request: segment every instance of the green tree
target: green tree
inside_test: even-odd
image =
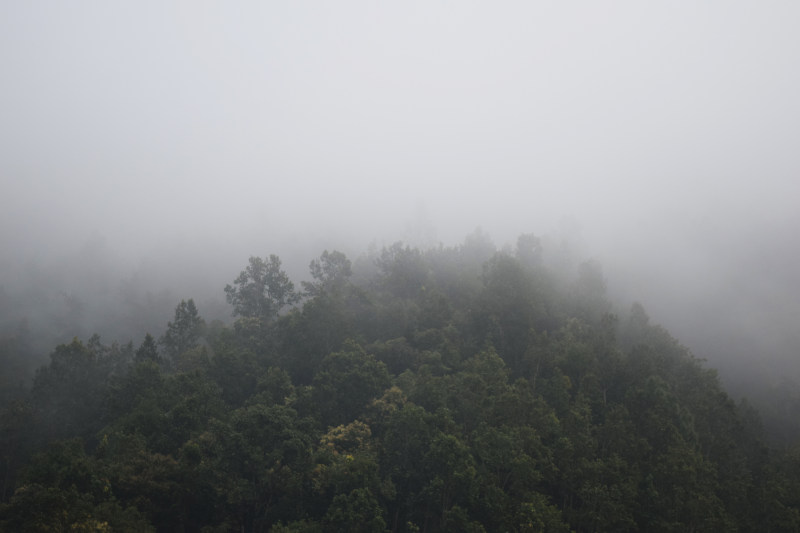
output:
[[[800,446],[796,445],[789,449],[776,453],[770,464],[766,486],[768,496],[767,503],[766,523],[764,524],[764,531],[800,531]]]
[[[34,532],[51,531],[108,532],[115,531],[154,531],[139,511],[131,506],[126,508],[115,498],[109,479],[102,474],[95,460],[85,454],[82,443],[77,439],[66,441],[57,441],[51,444],[45,452],[35,455],[23,476],[22,482],[7,505],[0,506],[0,529],[4,531]]]
[[[192,301],[180,303],[161,348],[173,358],[173,373],[159,367],[157,343],[148,335],[140,346],[101,343],[98,336],[56,347],[49,364],[38,372],[27,402],[21,387],[0,410],[0,531],[385,531],[469,532],[794,531],[800,527],[799,449],[771,456],[761,443],[756,414],[730,400],[715,374],[660,326],[652,325],[640,304],[620,324],[608,310],[601,269],[587,262],[574,284],[553,274],[538,238],[521,236],[516,253],[499,252],[479,233],[461,247],[419,251],[398,244],[386,250],[373,271],[351,281],[349,260],[338,252],[325,252],[312,264],[302,309],[279,313],[297,298],[276,257],[257,259],[226,292],[238,318],[231,328],[219,323],[199,346],[202,325]],[[0,366],[13,347],[0,343]]]
[[[340,349],[344,341],[353,335],[353,324],[355,320],[355,312],[360,306],[362,291],[357,290],[349,281],[351,274],[351,263],[343,253],[336,251],[332,252],[324,251],[320,258],[311,261],[310,268],[313,282],[302,282],[304,295],[308,298],[303,305],[301,312],[292,313],[279,323],[280,348],[282,365],[298,383],[310,383],[315,372],[323,356]]]
[[[352,274],[351,261],[341,252],[337,251],[329,252],[326,249],[321,255],[319,259],[312,260],[310,264],[310,272],[314,281],[309,282],[303,281],[302,284],[305,296],[313,298],[319,296],[324,293],[331,293],[340,292],[348,281]]]
[[[284,307],[296,303],[299,298],[294,289],[294,285],[282,269],[279,257],[273,254],[266,260],[254,256],[249,258],[249,264],[234,281],[233,285],[228,285],[224,288],[228,303],[234,307],[233,315],[248,318],[274,319]]]
[[[449,511],[455,506],[469,508],[477,495],[476,471],[475,462],[468,447],[457,435],[440,432],[431,440],[430,446],[422,460],[422,466],[430,479],[420,495],[424,498],[425,512],[425,523],[431,521],[435,524],[441,524],[447,520]]]
[[[369,401],[379,396],[390,384],[390,379],[385,365],[366,352],[357,344],[351,343],[341,352],[332,353],[323,359],[320,370],[313,378],[313,389],[322,413],[323,422],[329,425],[337,425],[350,422],[362,413]]]
[[[66,438],[78,436],[88,439],[92,439],[101,426],[102,415],[107,384],[108,369],[103,363],[104,353],[92,343],[85,345],[76,338],[71,343],[59,345],[51,355],[50,364],[39,369],[36,374],[31,392],[33,405],[39,422],[39,436],[48,440],[58,438]]]
[[[169,356],[174,359],[183,353],[197,346],[198,342],[202,335],[205,325],[204,321],[200,316],[193,300],[189,299],[188,301],[182,300],[175,310],[174,320],[168,323],[167,330],[160,340],[160,342],[165,348]]]
[[[540,283],[516,258],[503,254],[497,254],[484,265],[483,279],[484,287],[476,305],[472,308],[472,322],[469,333],[473,335],[476,348],[482,348],[487,343],[491,343],[506,362],[513,373],[520,373],[525,353],[529,344],[534,326],[538,320],[544,317],[549,303]]]
[[[118,414],[111,419],[104,432],[131,435],[135,434],[144,437],[149,449],[164,454],[174,454],[191,437],[204,430],[211,419],[224,417],[225,407],[220,389],[204,372],[198,371],[178,373],[164,377],[153,362],[145,362],[135,366],[128,376],[115,382],[108,399],[108,409]]]
[[[221,389],[223,397],[227,404],[233,407],[238,407],[242,405],[256,393],[258,382],[264,371],[256,359],[255,355],[246,350],[235,350],[223,345],[218,349],[211,360],[208,371],[211,377]]]
[[[420,407],[406,401],[399,389],[393,387],[383,397],[372,404],[370,413],[376,420],[373,424],[379,440],[379,446],[381,474],[390,479],[396,488],[396,495],[388,505],[390,521],[393,531],[408,520],[416,518],[424,521],[424,514],[419,508],[419,495],[428,480],[428,474],[424,468],[420,468],[420,460],[429,449],[434,430],[433,416]]]
[[[307,479],[312,466],[311,455],[316,436],[306,420],[299,419],[293,409],[280,405],[269,405],[254,403],[231,412],[228,422],[213,421],[205,432],[196,437],[197,453],[194,462],[203,467],[208,466],[214,469],[209,478],[217,484],[211,488],[219,492],[227,511],[229,530],[264,531],[279,521],[292,521],[307,513],[306,502]]]
[[[107,480],[113,494],[120,501],[136,507],[160,531],[183,531],[184,515],[181,502],[185,495],[183,485],[185,478],[180,465],[173,455],[154,452],[147,446],[146,439],[138,433],[126,434],[119,432],[112,432],[107,434],[101,442],[96,453],[103,460],[97,472],[103,480]]]
[[[134,360],[137,363],[148,361],[159,363],[161,359],[158,353],[157,343],[151,334],[147,333],[144,340],[138,349],[136,350]]]
[[[405,246],[401,242],[397,242],[388,247],[384,247],[381,252],[380,257],[375,261],[381,272],[381,283],[389,292],[398,297],[405,298],[415,296],[419,290],[423,287],[429,276],[429,270],[419,250]]]
[[[382,510],[377,500],[367,488],[353,489],[349,494],[341,494],[336,496],[328,509],[323,521],[326,531],[346,533],[383,533],[386,528],[386,523],[382,515]]]
[[[27,458],[30,448],[30,435],[32,427],[29,422],[32,414],[30,405],[22,400],[13,400],[0,407],[0,502],[6,501],[14,486],[18,470]]]
[[[314,485],[318,491],[331,497],[338,494],[344,494],[359,488],[367,488],[374,494],[388,493],[391,497],[394,485],[388,484],[383,488],[379,476],[379,465],[370,427],[364,422],[358,420],[345,426],[337,426],[331,429],[321,438],[317,453],[317,466],[314,473]]]
[[[611,305],[606,296],[606,284],[602,268],[599,262],[595,260],[589,260],[579,265],[578,278],[572,287],[571,294],[574,315],[592,324],[599,323],[600,319],[610,311]]]
[[[541,240],[533,234],[521,234],[517,240],[515,255],[523,264],[529,267],[537,267],[541,265],[543,252]]]

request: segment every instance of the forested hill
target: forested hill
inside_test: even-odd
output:
[[[147,531],[402,532],[800,531],[800,453],[770,451],[762,442],[757,413],[726,396],[715,375],[635,303],[628,314],[612,315],[600,266],[588,261],[575,272],[565,272],[532,235],[522,235],[515,249],[497,252],[478,241],[423,251],[397,243],[354,265],[343,253],[327,251],[310,263],[310,281],[293,284],[277,256],[252,257],[224,290],[234,316],[230,324],[204,321],[193,299],[181,301],[165,330],[128,344],[104,344],[97,336],[57,346],[26,392],[3,380],[0,530],[7,531]],[[13,338],[3,346],[3,365],[14,364]]]

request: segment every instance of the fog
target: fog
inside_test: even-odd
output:
[[[419,246],[454,245],[479,227],[500,246],[527,232],[568,240],[577,255],[602,262],[611,295],[624,307],[634,301],[745,392],[750,384],[799,379],[800,259],[798,253],[800,142],[800,6],[794,2],[604,3],[372,2],[140,2],[134,3],[30,1],[0,3],[0,271],[6,330],[22,317],[62,317],[59,336],[153,329],[181,298],[197,297],[204,316],[229,316],[222,291],[253,255],[279,254],[291,272],[300,272],[326,247],[356,255],[399,239]],[[122,328],[126,314],[91,314],[121,301],[138,309],[152,308],[151,323]]]

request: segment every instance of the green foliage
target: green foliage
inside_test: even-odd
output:
[[[323,524],[326,531],[345,533],[381,533],[385,531],[386,524],[382,516],[382,511],[376,499],[367,488],[353,489],[350,493],[335,496],[324,517]]]
[[[313,376],[324,356],[341,348],[344,342],[353,332],[353,318],[344,294],[323,292],[315,298],[305,303],[301,312],[293,312],[280,323],[279,329],[281,352],[280,363],[299,383],[310,383]]]
[[[423,287],[428,278],[428,269],[419,250],[404,246],[402,242],[397,242],[388,247],[384,247],[376,263],[381,273],[380,284],[397,297],[413,297]]]
[[[109,481],[102,473],[92,458],[86,456],[81,442],[77,440],[54,442],[45,452],[35,456],[23,476],[22,481],[8,504],[0,506],[0,525],[4,531],[36,532],[43,531],[119,531],[124,530],[155,531],[135,507],[123,507],[115,498]]]
[[[730,400],[711,371],[636,304],[622,320],[610,311],[599,263],[587,262],[570,281],[548,268],[547,250],[535,235],[521,235],[514,253],[501,251],[479,230],[460,247],[420,251],[398,243],[382,250],[371,273],[356,262],[357,277],[344,253],[326,251],[310,265],[312,281],[303,282],[304,304],[281,314],[299,300],[277,257],[255,258],[225,292],[238,318],[230,327],[217,323],[204,340],[203,323],[192,300],[182,301],[160,342],[169,364],[163,362],[150,334],[135,351],[132,344],[104,346],[96,337],[58,346],[36,377],[31,391],[0,409],[0,464],[3,468],[0,529],[11,531],[412,531],[619,532],[644,531],[794,531],[800,529],[800,455],[794,447],[779,453],[762,445],[757,413]]]
[[[227,300],[234,308],[233,315],[248,318],[272,319],[277,316],[283,307],[295,303],[299,298],[294,291],[294,286],[286,274],[281,268],[281,262],[278,256],[270,255],[268,261],[255,256],[250,257],[248,266],[234,281],[234,285],[226,285],[225,290]]]
[[[572,287],[571,296],[573,309],[571,314],[589,323],[597,324],[602,317],[610,311],[611,305],[606,296],[606,285],[601,266],[597,261],[590,260],[580,264],[578,277]]]
[[[14,400],[19,400],[25,397],[30,376],[36,368],[32,366],[36,360],[35,354],[31,346],[30,332],[27,325],[27,321],[22,320],[15,335],[4,337],[0,336],[0,380],[0,404],[6,404]],[[0,302],[2,302],[3,290],[0,286]]]
[[[310,264],[310,272],[314,281],[310,282],[302,282],[302,286],[304,291],[305,296],[312,298],[320,296],[324,294],[336,294],[341,293],[352,274],[351,263],[344,254],[338,251],[328,252],[326,249],[321,255],[319,259],[312,260]]]
[[[157,345],[155,339],[148,333],[147,333],[144,340],[135,353],[135,362],[139,363],[148,361],[158,363],[162,362],[158,352]]]
[[[106,347],[99,345],[99,340],[95,338],[86,346],[76,338],[69,344],[59,345],[51,355],[51,363],[37,371],[31,393],[31,400],[35,410],[35,415],[41,420],[42,436],[47,439],[55,439],[75,436],[90,439],[99,428],[102,417],[103,403],[111,367]]]
[[[164,347],[168,355],[174,359],[196,346],[205,328],[205,321],[200,317],[193,299],[186,301],[182,300],[175,310],[174,320],[168,323],[166,332],[159,341]],[[144,344],[140,350],[148,350],[142,355],[153,358],[152,348]],[[149,342],[146,336],[145,343]]]
[[[164,454],[174,453],[190,437],[203,429],[210,419],[223,416],[225,408],[219,387],[202,372],[193,372],[167,376],[163,376],[158,368],[152,363],[140,363],[123,379],[118,381],[110,392],[108,404],[111,412],[108,418],[110,423],[104,432],[140,435],[146,439],[149,448]]]
[[[537,323],[544,315],[549,304],[547,297],[532,274],[516,259],[507,255],[498,254],[485,264],[482,276],[484,287],[472,312],[473,325],[471,329],[480,336],[476,340],[491,343],[501,356],[514,371],[521,369],[524,355],[529,344],[532,331]]]
[[[533,234],[523,234],[518,237],[516,245],[515,256],[521,263],[529,267],[537,267],[541,265],[543,252],[541,240]]]
[[[239,407],[257,393],[259,382],[262,378],[264,371],[252,352],[245,350],[235,350],[228,347],[224,347],[216,352],[209,365],[209,375],[220,389],[223,398],[230,407]]]
[[[336,425],[352,421],[363,412],[369,401],[379,396],[390,385],[390,379],[385,365],[366,352],[357,344],[349,343],[342,352],[333,353],[324,358],[317,373],[313,378],[314,395],[320,407],[323,422],[328,425]]]
[[[0,471],[3,475],[0,479],[2,491],[0,495],[0,502],[6,501],[13,489],[19,469],[24,463],[30,450],[31,432],[30,420],[32,412],[31,406],[23,400],[13,400],[0,407]]]
[[[800,447],[795,446],[777,455],[769,466],[769,480],[767,484],[768,497],[766,502],[768,507],[766,513],[765,530],[784,531],[800,531]]]

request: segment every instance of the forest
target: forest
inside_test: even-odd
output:
[[[800,530],[800,447],[771,445],[756,409],[727,395],[715,373],[635,303],[618,313],[608,299],[602,266],[592,259],[569,268],[534,234],[522,234],[513,246],[499,250],[477,237],[456,245],[420,249],[397,241],[353,262],[342,251],[326,250],[310,262],[307,281],[293,282],[277,255],[251,256],[220,290],[229,306],[231,320],[207,320],[191,295],[174,303],[174,316],[162,328],[137,339],[76,338],[51,349],[48,361],[26,380],[34,330],[5,336],[0,342],[0,531],[308,532],[779,532]]]

